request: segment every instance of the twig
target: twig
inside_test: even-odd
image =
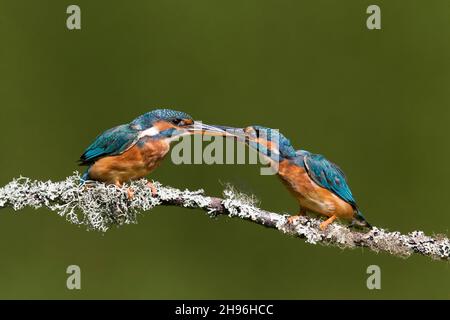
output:
[[[159,182],[154,182],[159,194],[153,197],[145,179],[133,182],[129,185],[121,188],[96,182],[81,185],[79,173],[75,174],[60,182],[42,181],[35,181],[22,177],[15,179],[0,189],[0,209],[9,207],[17,211],[27,207],[37,208],[45,207],[57,213],[72,223],[86,226],[88,230],[107,231],[111,226],[136,223],[138,214],[160,205],[172,205],[182,207],[204,209],[210,216],[225,215],[251,221],[269,228],[277,229],[283,233],[306,239],[306,243],[337,246],[343,248],[365,247],[377,252],[386,252],[396,256],[407,257],[414,253],[436,259],[448,261],[450,254],[450,240],[445,236],[427,236],[421,231],[414,231],[405,235],[398,232],[390,232],[376,227],[366,232],[356,231],[338,223],[331,224],[324,232],[319,229],[320,220],[309,217],[301,217],[293,223],[287,223],[287,215],[269,212],[256,207],[252,198],[228,187],[224,192],[224,198],[211,197],[205,196],[203,190],[191,191],[162,186]],[[134,197],[129,200],[127,188],[132,188]]]

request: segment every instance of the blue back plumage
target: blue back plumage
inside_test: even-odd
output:
[[[348,185],[344,172],[335,164],[327,159],[322,155],[318,154],[314,154],[304,150],[295,151],[297,155],[294,161],[296,164],[305,168],[310,178],[320,186],[332,192],[348,203],[355,207],[356,207],[356,202]]]
[[[80,158],[80,164],[85,165],[91,164],[99,158],[106,156],[111,156],[120,154],[125,151],[135,143],[136,143],[139,133],[138,131],[132,128],[127,123],[107,130],[98,136],[94,141],[84,152]]]
[[[349,186],[345,175],[341,168],[334,163],[325,158],[323,155],[318,154],[314,154],[304,150],[296,150],[297,157],[294,160],[295,163],[305,168],[310,178],[320,186],[330,191],[351,205],[355,210],[357,219],[364,222],[366,226],[371,227],[358,207]]]

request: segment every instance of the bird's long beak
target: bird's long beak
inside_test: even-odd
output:
[[[227,137],[233,137],[243,141],[246,139],[247,135],[244,130],[244,128],[239,128],[227,126],[219,125],[210,125],[210,126],[222,131],[225,132]]]
[[[193,134],[200,134],[212,136],[230,136],[234,135],[230,132],[228,132],[227,128],[233,128],[231,127],[220,126],[214,125],[210,125],[200,122],[195,121],[191,126],[185,127],[186,130]]]
[[[254,140],[254,138],[250,136],[245,132],[244,128],[238,128],[234,127],[217,125],[212,126],[216,128],[225,131],[227,137],[233,137],[237,139],[237,141],[248,144],[249,140]]]
[[[214,125],[215,128],[218,128],[227,132],[227,136],[236,138],[237,141],[245,144],[254,149],[259,150],[261,145],[272,150],[270,151],[277,154],[279,153],[278,148],[274,149],[272,144],[263,138],[257,136],[252,134],[247,133],[245,128],[238,128],[223,126]]]

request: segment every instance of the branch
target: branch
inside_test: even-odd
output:
[[[76,173],[60,182],[42,181],[35,181],[22,177],[15,179],[0,189],[0,209],[9,207],[16,211],[29,207],[37,209],[43,207],[50,209],[74,224],[86,226],[88,230],[107,231],[111,226],[137,223],[137,217],[140,212],[147,211],[159,205],[170,205],[189,208],[197,208],[205,210],[209,216],[225,215],[251,221],[269,228],[277,229],[286,234],[304,238],[307,243],[336,246],[342,248],[366,247],[375,252],[386,252],[396,256],[408,257],[414,253],[435,259],[448,261],[450,253],[450,241],[446,236],[438,235],[433,237],[427,236],[421,231],[414,231],[405,235],[398,232],[392,232],[376,227],[366,233],[350,229],[338,223],[331,224],[324,232],[319,229],[320,219],[308,217],[301,217],[291,224],[287,222],[288,215],[269,212],[256,207],[254,198],[237,192],[231,188],[224,190],[224,199],[205,196],[203,190],[191,191],[162,186],[159,182],[154,182],[159,194],[153,197],[145,179],[139,180],[121,188],[97,182],[80,184],[80,175]],[[127,188],[131,188],[134,195],[132,199],[128,199]]]

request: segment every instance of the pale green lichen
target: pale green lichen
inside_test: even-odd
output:
[[[89,230],[107,231],[110,227],[136,223],[139,214],[160,205],[170,204],[188,208],[201,208],[213,216],[217,214],[226,214],[231,217],[237,217],[279,230],[284,233],[304,238],[307,243],[314,244],[334,245],[343,248],[366,247],[377,252],[382,251],[406,258],[415,252],[436,259],[448,260],[450,255],[450,240],[442,235],[434,237],[427,236],[421,231],[414,231],[406,235],[396,232],[392,232],[376,227],[364,233],[352,230],[340,223],[333,223],[323,232],[319,227],[321,220],[305,216],[298,217],[292,224],[288,222],[288,215],[269,212],[258,208],[258,201],[255,197],[244,194],[229,186],[224,190],[224,199],[212,198],[204,195],[204,190],[190,191],[163,186],[157,182],[153,182],[157,190],[156,196],[152,195],[151,189],[147,185],[148,181],[143,179],[118,187],[97,182],[81,183],[80,174],[76,173],[60,182],[36,181],[23,177],[15,179],[0,189],[0,208],[9,207],[16,211],[29,207],[37,209],[43,207],[50,209],[74,224],[83,225]],[[131,190],[133,197],[129,196]]]

